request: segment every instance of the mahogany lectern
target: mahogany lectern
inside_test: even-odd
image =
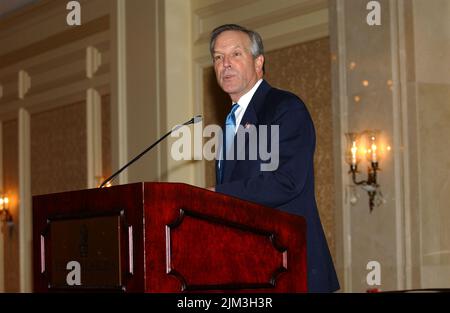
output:
[[[306,249],[306,226],[304,218],[185,184],[175,183],[136,183],[107,188],[82,190],[37,196],[33,196],[33,240],[34,292],[96,291],[151,292],[307,292]]]

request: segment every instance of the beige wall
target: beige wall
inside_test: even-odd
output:
[[[420,255],[421,273],[420,278],[423,288],[432,288],[437,287],[448,288],[450,284],[450,212],[449,208],[450,198],[449,192],[450,188],[450,149],[447,144],[450,139],[450,23],[448,17],[450,13],[450,2],[443,0],[434,1],[431,3],[414,0],[412,7],[412,14],[414,26],[414,64],[415,76],[408,80],[408,92],[416,92],[410,96],[415,100],[416,106],[417,125],[415,132],[417,139],[416,145],[412,147],[417,154],[418,164],[419,214],[420,240],[421,244]]]
[[[35,113],[30,116],[30,133],[31,187],[31,194],[36,195],[45,194],[57,191],[65,191],[85,188],[87,179],[85,171],[79,170],[86,168],[87,155],[86,142],[86,108],[85,103],[76,103],[51,110]]]
[[[159,37],[165,33],[160,28],[158,17],[160,13],[159,1],[124,1],[124,12],[118,12],[119,15],[125,13],[125,35],[124,41],[118,43],[126,46],[125,64],[126,78],[125,84],[126,100],[124,104],[126,112],[126,125],[125,133],[127,137],[125,150],[127,154],[125,160],[120,160],[119,164],[113,164],[114,170],[122,166],[152,143],[160,134],[160,127],[164,126],[159,117],[161,109],[158,80],[160,73]],[[161,156],[160,151],[154,150],[135,163],[124,172],[124,182],[150,181],[157,180],[160,174],[159,164]]]
[[[204,115],[204,123],[205,127],[212,124],[218,125],[222,125],[225,118],[229,112],[230,96],[224,92],[217,83],[215,72],[213,66],[204,68],[204,74],[202,78],[203,84],[203,106],[202,110]],[[212,186],[216,185],[216,175],[215,160],[205,161],[205,186]],[[210,138],[205,138],[203,142],[207,142]]]
[[[381,1],[381,26],[369,26],[364,22],[368,12],[363,1],[332,1],[331,23],[337,26],[332,31],[332,51],[335,56],[333,64],[334,80],[333,86],[335,118],[335,156],[343,166],[336,171],[337,183],[338,224],[342,247],[336,251],[343,254],[338,258],[346,291],[361,291],[376,287],[385,290],[449,287],[448,247],[449,237],[448,192],[444,192],[449,172],[449,154],[445,144],[449,135],[448,118],[450,73],[447,60],[450,50],[448,15],[450,7],[448,1]],[[343,161],[344,133],[350,131],[360,131],[372,128],[383,130],[383,141],[393,147],[381,161],[379,179],[385,202],[370,214],[368,210],[367,196],[363,190],[359,190],[360,197],[356,205],[349,205],[349,178],[346,174],[348,167]],[[381,263],[381,286],[369,286],[366,281],[367,263],[372,260]],[[369,87],[362,86],[362,80],[369,80]],[[360,100],[355,102],[355,96],[359,96]],[[356,66],[350,68],[352,61]]]
[[[162,80],[164,85],[165,109],[166,111],[164,127],[168,132],[175,125],[183,123],[188,120],[193,116],[202,113],[193,101],[193,93],[194,83],[192,79],[192,47],[190,1],[168,0],[164,2],[164,24],[165,30],[164,43],[165,49],[161,51],[164,55],[165,63],[163,63],[164,77]],[[177,138],[170,137],[164,144],[164,161],[166,164],[162,179],[166,181],[181,182],[200,185],[196,180],[195,170],[197,162],[190,160],[185,160],[176,161],[171,156],[171,145]]]
[[[333,148],[331,92],[331,67],[329,38],[327,37],[302,43],[268,52],[265,56],[266,64],[266,73],[265,78],[272,86],[290,91],[296,94],[305,102],[314,123],[316,134],[316,148],[314,158],[315,190],[317,205],[328,244],[333,257],[335,260],[335,236],[334,173],[333,155],[329,153]]]
[[[369,26],[366,22],[366,2],[347,1],[336,1],[336,9],[333,19],[332,37],[336,41],[332,43],[333,62],[335,129],[334,135],[336,164],[340,165],[336,170],[337,184],[338,224],[340,228],[341,238],[337,237],[338,249],[342,255],[338,260],[339,273],[345,273],[341,280],[345,291],[354,291],[363,292],[370,288],[379,288],[383,290],[404,289],[404,248],[405,244],[403,224],[403,196],[400,188],[402,183],[401,164],[397,163],[401,151],[399,139],[400,116],[398,110],[399,103],[388,84],[389,79],[397,82],[393,76],[395,72],[393,53],[398,53],[392,45],[396,31],[393,27],[391,8],[388,1],[381,1],[382,26]],[[385,154],[379,164],[381,169],[378,178],[386,203],[369,212],[368,195],[363,189],[356,188],[358,200],[355,204],[351,205],[349,200],[352,192],[351,178],[348,174],[348,165],[344,162],[345,132],[360,132],[368,129],[381,129],[384,144],[392,146],[392,151]],[[381,266],[381,286],[372,286],[367,284],[366,277],[369,272],[367,266],[370,261],[377,261]],[[361,173],[357,180],[366,179],[366,165],[364,161],[359,167]],[[369,82],[368,87],[361,84],[365,79]]]

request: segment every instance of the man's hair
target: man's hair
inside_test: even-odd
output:
[[[228,31],[239,31],[247,34],[251,42],[251,51],[253,58],[255,58],[261,55],[264,55],[264,49],[262,39],[260,35],[256,32],[236,24],[225,24],[216,28],[211,32],[210,45],[210,51],[212,58],[214,55],[214,48],[217,37],[223,32]],[[264,72],[264,63],[263,65],[263,74]]]

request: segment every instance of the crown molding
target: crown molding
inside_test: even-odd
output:
[[[202,6],[196,9],[194,9],[194,14],[198,16],[200,18],[206,18],[211,16],[219,12],[227,11],[235,9],[239,6],[240,7],[253,3],[260,1],[260,0],[237,0],[232,1],[228,0],[222,0],[222,1],[210,4],[206,6]],[[207,2],[210,3],[211,1]]]
[[[193,37],[196,45],[208,42],[211,29],[206,29],[205,24],[207,23],[207,19],[212,19],[219,24],[226,22],[223,16],[224,13],[228,13],[235,20],[233,21],[252,29],[257,29],[269,25],[278,23],[293,18],[305,16],[311,13],[327,9],[329,4],[327,0],[306,0],[302,1],[293,1],[289,5],[290,1],[286,1],[285,6],[274,6],[273,10],[265,9],[266,13],[258,14],[251,16],[244,16],[237,21],[234,12],[236,10],[236,6],[224,1],[194,11],[193,20]],[[252,4],[256,1],[250,0],[239,7],[246,5]],[[214,17],[214,15],[219,15],[223,15],[221,16]]]

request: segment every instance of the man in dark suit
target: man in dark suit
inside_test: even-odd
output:
[[[263,44],[259,34],[234,24],[228,24],[216,28],[211,34],[210,48],[218,83],[225,92],[229,94],[233,104],[232,109],[226,120],[224,145],[220,148],[222,157],[216,162],[217,186],[209,188],[218,192],[278,209],[305,217],[307,224],[307,239],[308,291],[313,292],[331,292],[339,289],[339,285],[316,205],[314,189],[313,157],[315,148],[315,132],[313,123],[304,103],[294,94],[271,87],[263,78],[264,70]],[[235,134],[246,129],[250,126],[255,126],[257,130],[260,125],[277,126],[277,136],[268,136],[268,146],[265,151],[269,151],[276,146],[271,140],[278,140],[278,153],[270,155],[276,158],[276,168],[264,171],[262,166],[268,162],[258,154],[256,159],[249,158],[251,147],[246,146],[250,141],[239,142]],[[236,159],[240,152],[245,158]],[[231,149],[231,155],[229,148],[235,144],[237,149]]]

